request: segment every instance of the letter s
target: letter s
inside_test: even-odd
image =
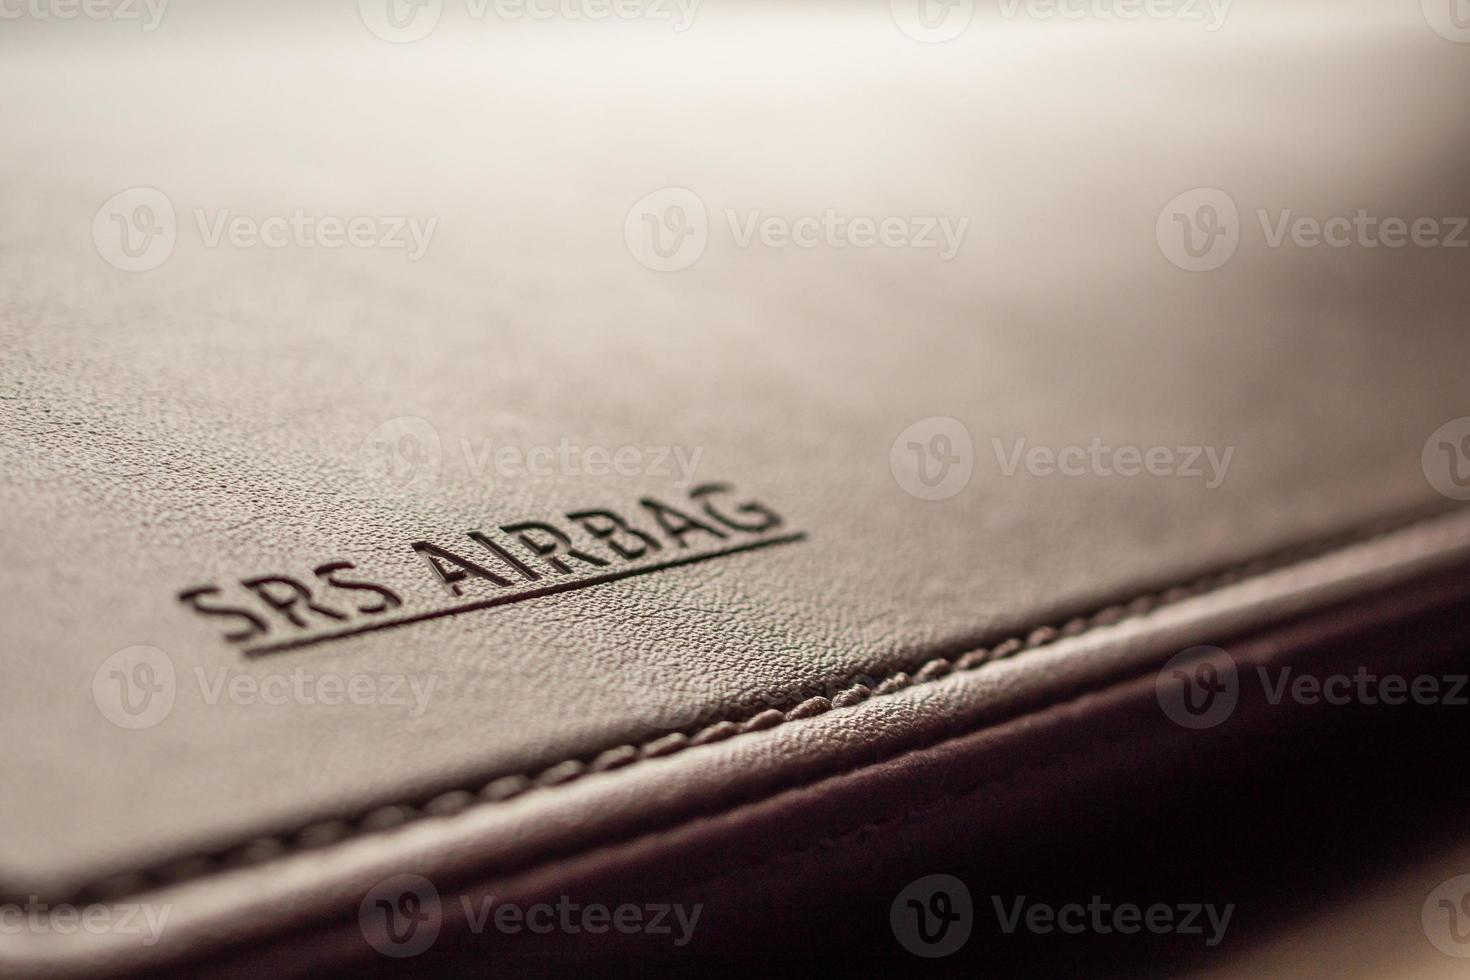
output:
[[[355,569],[355,564],[347,561],[333,561],[316,567],[313,572],[317,577],[338,588],[346,590],[370,592],[379,596],[382,601],[368,605],[358,605],[357,611],[364,614],[380,613],[402,605],[402,599],[389,588],[369,582],[344,579],[336,575],[338,571]]]
[[[206,586],[183,591],[178,595],[178,599],[195,611],[207,616],[231,617],[241,620],[248,624],[248,628],[235,630],[225,633],[224,638],[231,642],[243,642],[270,630],[265,621],[248,610],[237,607],[225,606],[205,606],[200,597],[219,594],[221,590],[213,586]]]

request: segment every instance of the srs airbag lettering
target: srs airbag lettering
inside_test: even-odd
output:
[[[784,533],[783,517],[758,501],[733,501],[729,484],[711,483],[694,486],[677,505],[650,496],[639,499],[634,507],[576,510],[549,520],[516,521],[467,531],[462,538],[421,539],[407,545],[424,567],[431,590],[459,605],[416,611],[398,590],[375,581],[349,561],[332,561],[314,567],[312,577],[272,574],[240,579],[229,592],[214,583],[182,590],[177,597],[189,609],[223,628],[223,638],[251,655],[279,652],[358,634],[531,599],[803,538],[801,533]]]

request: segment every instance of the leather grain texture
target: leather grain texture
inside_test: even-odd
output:
[[[0,825],[0,895],[126,893],[210,874],[257,856],[361,839],[372,814],[418,818],[564,781],[615,752],[727,721],[750,730],[813,700],[985,649],[1319,541],[1329,553],[1378,523],[1453,509],[1424,479],[1425,439],[1466,409],[1465,253],[1451,249],[1269,248],[1253,213],[1465,215],[1470,59],[1407,15],[1368,5],[1237,5],[1230,28],[1208,38],[1149,23],[1132,32],[998,23],[947,46],[913,44],[882,9],[734,7],[710,1],[695,28],[676,36],[643,25],[491,24],[449,19],[421,43],[386,45],[341,5],[193,5],[146,37],[19,22],[0,38],[0,262],[0,596],[6,753]],[[753,500],[781,516],[778,528],[690,535],[690,554],[798,532],[802,539],[252,658],[222,635],[236,622],[195,614],[179,593],[210,586],[293,637],[342,627],[318,612],[301,632],[240,583],[267,576],[317,583],[323,563],[348,562],[416,614],[502,594],[494,582],[472,578],[450,599],[412,546],[422,541],[485,558],[466,533],[608,508],[652,528],[643,497],[701,514],[689,487],[715,483],[722,508]],[[761,214],[821,214],[966,216],[968,236],[951,260],[916,249],[740,247],[734,225]],[[223,208],[236,215],[410,215],[438,220],[422,259],[391,250],[207,246],[207,226]],[[1005,473],[1016,439],[1030,446],[1207,447],[1233,453],[1223,479]],[[1231,262],[1208,275],[1175,268],[1155,241],[1160,208],[1182,190],[1224,187],[1241,206],[1242,244]],[[178,212],[178,245],[159,267],[131,274],[108,265],[91,236],[99,205],[129,186],[157,187]],[[273,678],[300,669],[314,676],[433,679],[428,706],[210,701],[218,677]],[[624,243],[627,211],[650,191],[692,188],[708,208],[709,243],[700,261],[677,273],[644,268]],[[99,711],[92,685],[111,655],[142,644],[166,653],[178,690],[163,722],[127,731]],[[973,476],[948,500],[919,500],[896,477],[889,452],[913,423],[957,418],[971,433]],[[496,472],[488,447],[675,447],[699,465],[691,482],[669,461],[637,472]],[[935,723],[953,704],[892,711],[855,735],[855,754],[886,730]],[[419,467],[406,484],[384,478],[374,453],[408,430]],[[1424,554],[1459,554],[1463,531],[1455,518],[1415,541]],[[794,743],[751,761],[757,773],[789,764]],[[542,584],[592,573],[581,561],[568,573],[537,563]]]

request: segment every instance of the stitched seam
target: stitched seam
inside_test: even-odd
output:
[[[813,851],[834,848],[849,839],[880,831],[941,807],[1017,781],[1024,776],[1037,775],[1061,767],[1083,755],[1156,741],[1158,732],[1126,732],[1077,745],[1060,754],[1019,765],[965,787],[954,789],[895,813],[840,831],[829,833],[811,841],[780,848],[755,863],[726,868],[678,886],[673,895],[685,895],[717,881],[758,874],[770,866],[792,862]],[[976,734],[984,728],[953,734],[936,742],[914,746],[872,763],[862,764],[781,789],[766,796],[709,813],[695,815],[663,827],[573,854],[550,858],[513,872],[517,874],[534,873],[569,859],[633,846],[662,837],[684,826],[731,816],[744,810],[765,805],[786,796],[806,792],[821,784],[959,742]],[[1023,713],[1006,718],[995,727],[1027,722],[1047,713],[1073,711],[1082,702],[1105,696],[1150,675],[1147,670],[1057,701],[1039,705]]]
[[[753,864],[733,865],[677,887],[670,899],[686,896],[714,883],[763,874],[770,867],[797,864],[814,852],[834,849],[848,842],[912,821],[955,802],[968,800],[990,790],[1013,791],[1032,787],[1032,782],[1019,783],[1025,777],[1038,777],[1067,766],[1081,757],[1107,755],[1113,750],[1158,744],[1159,731],[1116,732],[1099,739],[1085,740],[1061,752],[989,775],[964,787],[953,789],[894,813],[842,830],[835,830],[804,843],[796,843],[778,848]],[[768,804],[785,795],[808,791],[824,782],[848,776],[899,759],[951,745],[985,731],[985,727],[953,735],[931,744],[916,746],[875,763],[862,765],[784,790],[705,818],[726,817],[746,808]],[[1103,697],[1146,679],[1153,672],[1152,668],[1058,701],[1051,702],[1003,720],[991,727],[1009,726],[1055,712],[1075,712],[1082,702]],[[1180,735],[1179,729],[1165,728],[1174,735]],[[646,836],[652,836],[668,832],[662,830]]]
[[[1060,768],[1086,754],[1152,742],[1158,733],[1117,733],[1101,739],[1074,746],[1059,755],[1019,765],[965,787],[952,790],[901,811],[802,843],[781,848],[756,862],[723,869],[676,887],[670,898],[687,895],[715,882],[760,874],[772,866],[793,863],[812,852],[836,847],[849,840],[882,831],[948,805],[1015,782],[1023,777],[1038,775]],[[746,801],[725,809],[684,819],[672,826],[660,828],[569,855],[557,856],[516,870],[514,874],[531,874],[571,859],[642,844],[694,823],[727,817],[744,810],[765,805],[784,796],[807,791],[823,783],[960,741],[976,733],[970,730],[931,744],[913,747],[875,763],[861,765],[780,790],[762,798]],[[1023,722],[1054,711],[1066,711],[1087,700],[1106,695],[1148,676],[1148,671],[1121,679],[1104,687],[1089,690],[1060,701],[1051,702],[1005,720],[1004,725]]]
[[[534,773],[502,776],[476,788],[450,790],[421,803],[406,802],[377,807],[354,818],[320,821],[283,835],[259,838],[237,846],[166,861],[155,866],[108,877],[78,889],[77,900],[110,900],[240,867],[252,866],[299,852],[322,848],[425,819],[450,816],[470,808],[496,804],[538,789],[558,786],[587,775],[616,770],[629,765],[819,715],[985,665],[1128,620],[1140,618],[1156,610],[1442,517],[1456,509],[1437,503],[1243,562],[1179,585],[1140,595],[1064,621],[1061,625],[1040,625],[990,645],[950,657],[933,657],[911,672],[898,670],[876,680],[863,674],[849,680],[837,695],[809,697],[786,709],[768,708],[740,720],[720,720],[690,733],[674,732],[637,744],[625,744],[585,757],[566,760]]]
[[[1152,742],[1157,732],[1142,733],[1120,733],[1100,740],[1079,744],[1059,755],[1018,766],[1001,774],[987,777],[965,788],[950,791],[891,815],[866,822],[846,830],[825,835],[809,842],[779,849],[754,864],[727,868],[680,887],[676,894],[687,895],[716,882],[763,874],[765,870],[774,866],[795,864],[813,852],[833,849],[847,842],[906,823],[955,802],[967,800],[987,791],[1005,788],[1025,777],[1038,776],[1063,767],[1082,756]],[[1148,674],[1141,674],[1068,700],[1048,705],[1009,721],[1028,719],[1057,708],[1066,708],[1092,697],[1135,682]],[[911,751],[919,752],[941,746],[968,736],[973,732]],[[812,788],[810,784],[792,789],[798,791]],[[755,803],[766,803],[772,797]]]

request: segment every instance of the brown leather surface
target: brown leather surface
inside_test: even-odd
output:
[[[1227,725],[1189,732],[1158,710],[1155,674],[1123,671],[1110,681],[1019,706],[978,732],[955,723],[950,736],[901,748],[877,738],[868,763],[653,831],[554,857],[510,873],[491,868],[464,878],[446,869],[436,877],[442,911],[439,940],[412,966],[439,976],[493,967],[513,975],[551,976],[595,957],[603,969],[678,975],[695,965],[722,975],[774,960],[829,969],[965,976],[982,964],[996,975],[1044,977],[1075,969],[1099,976],[1182,975],[1209,968],[1226,975],[1306,931],[1314,918],[1333,923],[1346,898],[1368,891],[1382,931],[1417,918],[1426,892],[1458,867],[1451,861],[1465,789],[1447,775],[1466,724],[1455,707],[1272,703],[1263,688],[1246,685]],[[1454,576],[1422,579],[1260,631],[1216,632],[1242,674],[1283,669],[1319,677],[1356,671],[1464,678],[1466,576]],[[1067,901],[1101,892],[1115,900],[1231,903],[1233,919],[1215,944],[1187,935],[1026,936],[1004,933],[990,909],[991,896]],[[677,947],[665,935],[514,934],[473,927],[469,916],[486,904],[554,904],[565,895],[578,903],[673,903],[701,909],[699,928]],[[918,961],[891,939],[887,918],[892,897],[917,876],[941,871],[962,876],[975,894],[974,933],[952,959]],[[210,975],[229,976],[348,963],[353,970],[396,966],[367,947],[354,915],[336,923],[314,921],[287,940],[210,961]],[[1386,964],[1424,947],[1428,965],[1453,963],[1414,934],[1378,951],[1366,938],[1319,927],[1335,940],[1332,962],[1353,948]],[[1322,961],[1273,955],[1294,975],[1321,976]],[[1409,879],[1386,897],[1369,891],[1387,873]]]
[[[859,675],[882,679],[1393,516],[1451,505],[1426,482],[1420,452],[1435,429],[1466,412],[1465,253],[1449,249],[1268,249],[1252,213],[1459,215],[1470,209],[1462,116],[1470,59],[1407,13],[1364,4],[1238,5],[1219,35],[994,24],[949,45],[915,45],[884,9],[735,7],[709,2],[696,27],[676,37],[636,25],[446,23],[418,44],[385,45],[341,6],[184,7],[148,36],[56,22],[7,24],[0,40],[0,251],[0,514],[5,740],[0,895],[85,895],[216,873],[261,837],[288,851],[361,831],[365,815],[401,803],[416,817],[441,794],[592,762],[610,750],[835,695]],[[467,532],[609,508],[653,528],[641,497],[702,513],[675,473],[498,475],[474,467],[487,439],[497,446],[669,446],[700,453],[696,483],[730,483],[722,508],[754,499],[783,518],[778,528],[690,536],[696,554],[795,533],[803,539],[252,658],[222,636],[235,623],[193,614],[178,594],[211,584],[272,622],[272,638],[304,636],[239,584],[266,575],[315,582],[314,568],[342,560],[400,597],[405,617],[502,594],[493,582],[468,580],[451,602],[411,546],[424,540],[468,554]],[[720,215],[727,208],[793,215],[831,208],[855,215],[963,215],[970,231],[953,260],[905,250],[737,248]],[[417,262],[396,251],[203,247],[192,209],[437,217],[433,243]],[[1004,474],[991,440],[1234,449],[1224,480]],[[301,668],[315,675],[434,678],[429,708],[208,703],[194,671],[264,678]],[[1160,253],[1154,226],[1166,201],[1200,185],[1229,188],[1247,225],[1236,257],[1210,274],[1182,272]],[[700,262],[675,274],[644,269],[623,243],[627,209],[666,185],[696,189],[718,225]],[[99,205],[132,185],[160,188],[179,211],[179,245],[158,269],[128,274],[103,261],[90,235]],[[927,502],[904,491],[890,468],[890,446],[910,425],[938,415],[962,420],[973,438],[973,477],[955,497]],[[93,677],[114,653],[142,644],[166,652],[180,681],[171,713],[151,729],[121,730],[93,702]],[[406,417],[426,420],[440,444],[436,474],[395,487],[363,461],[379,426]],[[1458,530],[1421,543],[1428,554],[1461,548]],[[883,725],[933,724],[922,706]],[[754,768],[792,764],[782,747]],[[313,635],[341,625],[312,613]]]

